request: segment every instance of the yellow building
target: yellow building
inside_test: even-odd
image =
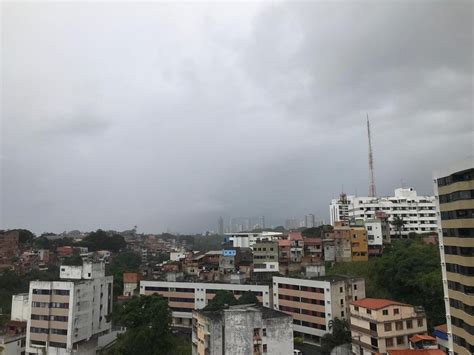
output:
[[[474,303],[474,162],[472,158],[469,160],[460,162],[449,168],[434,173],[434,188],[438,211],[439,237],[440,251],[448,331],[449,354],[474,354],[474,317],[473,313]]]
[[[352,261],[368,261],[368,247],[367,236],[365,227],[351,227],[351,241]]]

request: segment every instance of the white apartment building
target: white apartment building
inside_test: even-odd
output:
[[[293,327],[295,332],[295,336],[302,336],[307,341],[319,343],[321,337],[330,331],[329,322],[335,318],[344,319],[349,320],[350,309],[349,306],[351,301],[365,298],[365,280],[362,278],[357,278],[335,275],[309,279],[282,277],[273,277],[273,305],[274,309],[287,313],[293,317]]]
[[[270,241],[277,240],[281,237],[283,233],[279,232],[274,232],[264,231],[260,233],[246,233],[248,232],[242,233],[226,233],[227,238],[231,242],[233,247],[250,248],[258,241]]]
[[[142,280],[140,283],[140,294],[143,295],[159,294],[168,299],[170,309],[172,310],[172,317],[173,325],[178,326],[191,327],[192,311],[196,309],[201,309],[205,307],[209,300],[213,298],[218,290],[224,290],[231,291],[238,298],[245,292],[250,291],[254,293],[261,304],[266,307],[272,307],[270,287],[265,285],[229,284],[220,283],[180,282],[152,281],[146,281]]]
[[[330,216],[332,226],[337,221],[347,219],[376,219],[376,212],[384,212],[387,216],[390,223],[396,215],[406,222],[401,232],[402,237],[406,237],[411,232],[420,233],[437,232],[437,221],[435,200],[435,196],[418,196],[416,192],[413,188],[396,188],[393,197],[366,197],[346,196],[347,202],[343,202],[343,199],[332,200],[330,207]],[[390,236],[395,238],[398,234],[397,229],[390,225]],[[345,210],[347,206],[347,215]]]
[[[345,221],[349,221],[349,209],[351,202],[351,196],[347,196],[345,193],[341,193],[339,199],[332,199],[330,206],[330,223],[333,227],[335,224],[335,222]]]
[[[30,281],[29,296],[29,311],[26,341],[26,352],[32,354],[43,354],[62,355],[75,353],[86,354],[95,354],[97,349],[99,336],[107,334],[111,331],[111,323],[107,321],[106,316],[112,312],[112,302],[113,276],[105,276],[105,269],[104,264],[85,263],[81,266],[60,266],[60,281]]]
[[[368,250],[369,256],[382,254],[384,245],[391,244],[390,230],[390,226],[388,221],[381,219],[377,218],[375,219],[368,219],[364,222],[367,234]]]

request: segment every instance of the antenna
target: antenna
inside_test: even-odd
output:
[[[367,113],[367,123],[368,141],[368,145],[369,151],[368,155],[369,169],[369,179],[370,177],[369,186],[369,197],[376,197],[376,189],[374,176],[373,159],[372,147],[371,140],[370,126],[369,117]]]

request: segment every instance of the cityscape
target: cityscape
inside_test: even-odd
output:
[[[0,355],[425,355],[474,355],[474,74],[474,3],[469,1],[373,1],[123,2],[34,2],[9,0],[1,3],[0,198]]]

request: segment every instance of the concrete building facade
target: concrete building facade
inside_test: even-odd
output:
[[[223,354],[234,355],[260,355],[264,354],[281,355],[289,355],[293,353],[293,330],[291,317],[284,313],[265,307],[254,305],[242,305],[238,306],[232,306],[219,311],[193,311],[192,341],[192,355],[219,355]]]
[[[29,296],[29,311],[26,341],[26,352],[34,354],[71,354],[79,351],[83,354],[95,353],[99,336],[110,332],[112,323],[107,321],[107,316],[112,312],[112,302],[113,276],[105,276],[105,269],[103,264],[86,263],[82,266],[60,266],[60,281],[30,281]]]
[[[368,248],[368,252],[369,256],[378,256],[382,254],[385,246],[391,243],[390,232],[390,225],[385,217],[381,218],[369,219],[365,220],[365,226],[367,234]]]
[[[390,222],[396,216],[404,219],[405,223],[401,232],[402,237],[407,237],[410,232],[421,233],[433,232],[437,231],[437,223],[435,199],[434,196],[418,196],[416,192],[413,188],[396,188],[393,197],[364,197],[348,196],[344,206],[348,205],[347,219],[375,219],[378,212],[384,212]],[[344,220],[345,216],[335,214],[335,211],[340,209],[340,204],[339,200],[331,200],[330,210],[335,216],[330,219],[333,226],[337,220]],[[390,231],[391,237],[395,238],[399,235],[396,229],[390,225]]]
[[[282,232],[274,232],[264,231],[260,233],[254,233],[250,232],[250,233],[245,232],[241,233],[226,233],[227,238],[231,242],[233,247],[247,248],[251,248],[257,241],[269,241],[278,240],[282,236]]]
[[[426,316],[424,310],[420,308],[394,301],[383,299],[378,299],[367,298],[354,301],[350,304],[350,323],[352,342],[352,350],[353,354],[370,355],[378,354],[387,355],[387,349],[396,348],[409,348],[409,340],[413,335],[422,334],[426,334],[427,330]]]
[[[270,287],[263,285],[232,284],[218,283],[173,282],[157,281],[140,281],[140,294],[147,295],[157,293],[168,299],[170,308],[172,311],[172,317],[173,325],[187,327],[191,327],[192,311],[196,309],[201,309],[205,307],[209,300],[213,298],[218,290],[224,290],[231,291],[237,299],[245,292],[250,291],[254,293],[263,306],[268,307],[272,307],[270,291]]]
[[[279,250],[277,241],[257,241],[253,246],[253,260],[254,272],[279,272]]]
[[[474,353],[474,160],[470,159],[456,164],[449,168],[434,172],[434,186],[439,227],[438,231],[447,323],[448,346],[450,354],[469,354]]]
[[[303,337],[308,341],[319,343],[321,337],[330,331],[329,323],[335,318],[340,318],[349,320],[349,303],[353,300],[361,299],[365,297],[365,281],[361,278],[354,278],[343,276],[328,276],[311,279],[281,277],[273,277],[273,303],[274,309],[287,313],[293,317],[293,323],[295,334]]]
[[[351,245],[352,261],[368,261],[368,244],[366,231],[365,227],[351,227]]]

